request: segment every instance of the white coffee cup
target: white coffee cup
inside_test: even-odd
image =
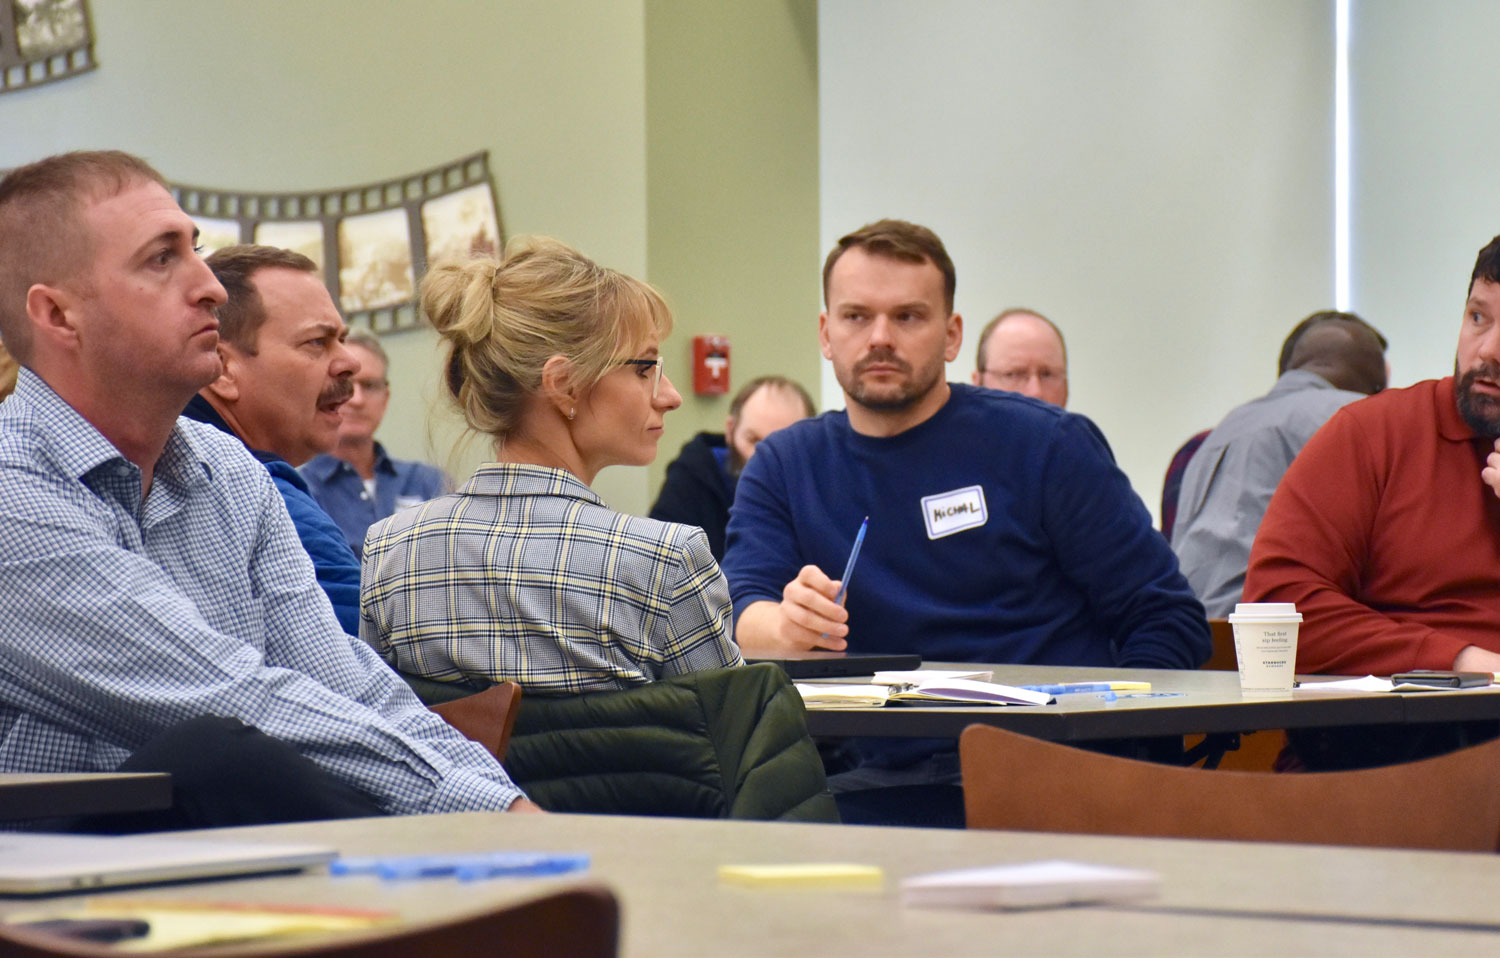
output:
[[[1291,603],[1240,603],[1227,618],[1233,629],[1241,689],[1259,691],[1291,691],[1294,682],[1298,633],[1302,617]]]

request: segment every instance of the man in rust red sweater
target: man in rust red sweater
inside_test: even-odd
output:
[[[1500,434],[1500,236],[1480,252],[1471,280],[1458,342],[1455,376],[1384,392],[1340,409],[1308,442],[1279,485],[1253,542],[1244,600],[1294,602],[1304,618],[1298,645],[1298,672],[1385,675],[1418,668],[1500,671],[1500,502],[1481,474]],[[1493,736],[1500,727],[1489,722],[1449,726],[1350,729],[1291,736],[1292,746],[1309,768],[1353,767],[1416,758]]]
[[[1385,675],[1418,668],[1500,671],[1500,503],[1480,474],[1500,432],[1500,236],[1481,250],[1472,277],[1457,348],[1456,376],[1386,392],[1343,408],[1308,442],[1280,484],[1253,544],[1245,600],[1295,602],[1304,619],[1298,646],[1299,672]]]

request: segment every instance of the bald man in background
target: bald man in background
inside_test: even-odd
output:
[[[1184,476],[1172,541],[1182,571],[1211,618],[1225,618],[1241,599],[1252,543],[1275,489],[1302,447],[1339,408],[1384,389],[1387,379],[1384,337],[1355,314],[1329,311],[1310,315],[1292,331],[1283,356],[1286,369],[1269,393],[1231,411],[1194,454]]]
[[[976,385],[1018,393],[1049,403],[1060,408],[1066,408],[1068,396],[1067,363],[1066,349],[1062,334],[1055,324],[1037,312],[1022,308],[1010,308],[1001,312],[984,327],[980,334],[972,383]]]

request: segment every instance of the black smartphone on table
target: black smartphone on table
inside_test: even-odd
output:
[[[1438,670],[1418,670],[1391,675],[1391,679],[1394,685],[1412,684],[1442,688],[1466,688],[1487,686],[1495,683],[1495,674],[1487,672],[1473,672]]]

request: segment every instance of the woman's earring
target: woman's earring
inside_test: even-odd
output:
[[[570,422],[574,421],[576,413],[576,408],[570,408],[570,410],[566,417]]]

